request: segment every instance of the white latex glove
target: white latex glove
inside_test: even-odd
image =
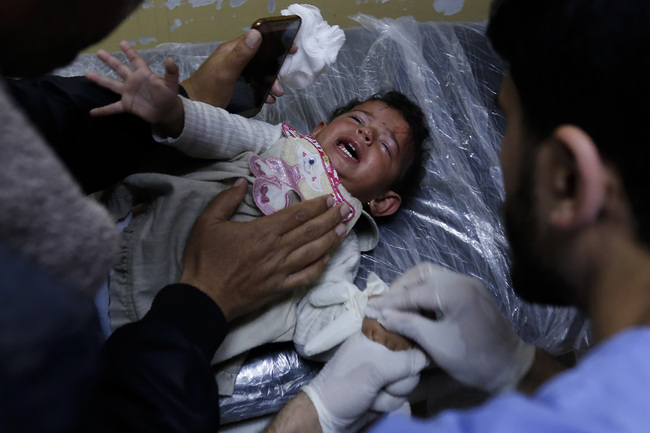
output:
[[[366,310],[366,315],[377,320],[388,330],[402,335],[414,341],[442,368],[461,382],[491,392],[500,392],[513,389],[532,364],[535,351],[534,347],[523,342],[500,313],[484,286],[478,279],[457,273],[430,263],[422,263],[407,272],[393,283],[390,290],[381,296],[371,299]]]
[[[418,383],[419,373],[427,364],[426,356],[419,350],[413,349],[402,351],[391,351],[384,346],[366,338],[361,332],[357,332],[340,347],[334,356],[311,382],[301,389],[310,399],[317,412],[323,433],[346,432],[353,432],[374,418],[379,416],[379,412],[389,412],[399,409],[407,400],[408,396]]]

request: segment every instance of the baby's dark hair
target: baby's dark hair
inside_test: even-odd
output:
[[[339,107],[334,110],[330,117],[330,121],[339,116],[351,111],[357,106],[370,101],[379,101],[384,103],[393,109],[400,113],[409,126],[412,145],[413,159],[404,174],[396,182],[391,189],[402,196],[402,206],[404,206],[418,185],[422,182],[425,172],[424,162],[426,158],[424,147],[424,143],[430,134],[425,114],[419,106],[401,92],[395,91],[378,92],[366,99],[353,99],[344,106]]]

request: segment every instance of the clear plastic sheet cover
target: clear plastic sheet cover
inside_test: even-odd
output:
[[[346,30],[347,39],[333,67],[309,88],[298,91],[286,88],[285,95],[275,104],[264,108],[256,117],[274,123],[285,121],[304,133],[309,133],[320,120],[327,119],[332,110],[354,98],[364,98],[376,92],[391,89],[401,91],[417,102],[427,114],[432,135],[427,144],[426,177],[408,204],[392,219],[381,224],[381,242],[374,251],[363,256],[358,285],[363,289],[367,272],[372,270],[389,283],[413,265],[425,260],[439,263],[457,271],[475,276],[483,281],[517,333],[528,342],[555,354],[584,349],[589,345],[589,323],[574,309],[541,307],[525,304],[514,295],[509,280],[508,248],[500,216],[500,207],[504,196],[498,152],[505,125],[493,102],[505,69],[484,35],[485,25],[477,23],[419,23],[411,17],[380,20],[360,14],[356,19],[362,27]],[[289,348],[284,347],[249,360],[240,374],[232,397],[222,399],[221,409],[224,423],[277,411],[313,374],[317,367],[302,360]],[[218,43],[190,45],[166,45],[142,52],[157,73],[161,73],[165,57],[172,56],[180,66],[182,80],[204,61]],[[79,56],[73,66],[57,72],[62,75],[83,75],[89,68],[108,74],[108,69],[92,55]]]

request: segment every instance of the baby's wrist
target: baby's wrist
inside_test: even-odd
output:
[[[184,126],[184,110],[183,103],[180,97],[176,97],[176,103],[173,109],[169,111],[166,115],[162,116],[160,120],[152,125],[153,132],[158,136],[172,138],[178,138],[182,133]]]

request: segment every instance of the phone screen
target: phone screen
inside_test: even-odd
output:
[[[226,109],[231,112],[250,117],[258,113],[261,109],[270,91],[284,60],[292,45],[301,23],[300,17],[295,15],[266,18],[257,20],[252,27],[258,30],[262,35],[261,45],[254,57],[244,70],[236,86],[233,98]]]

